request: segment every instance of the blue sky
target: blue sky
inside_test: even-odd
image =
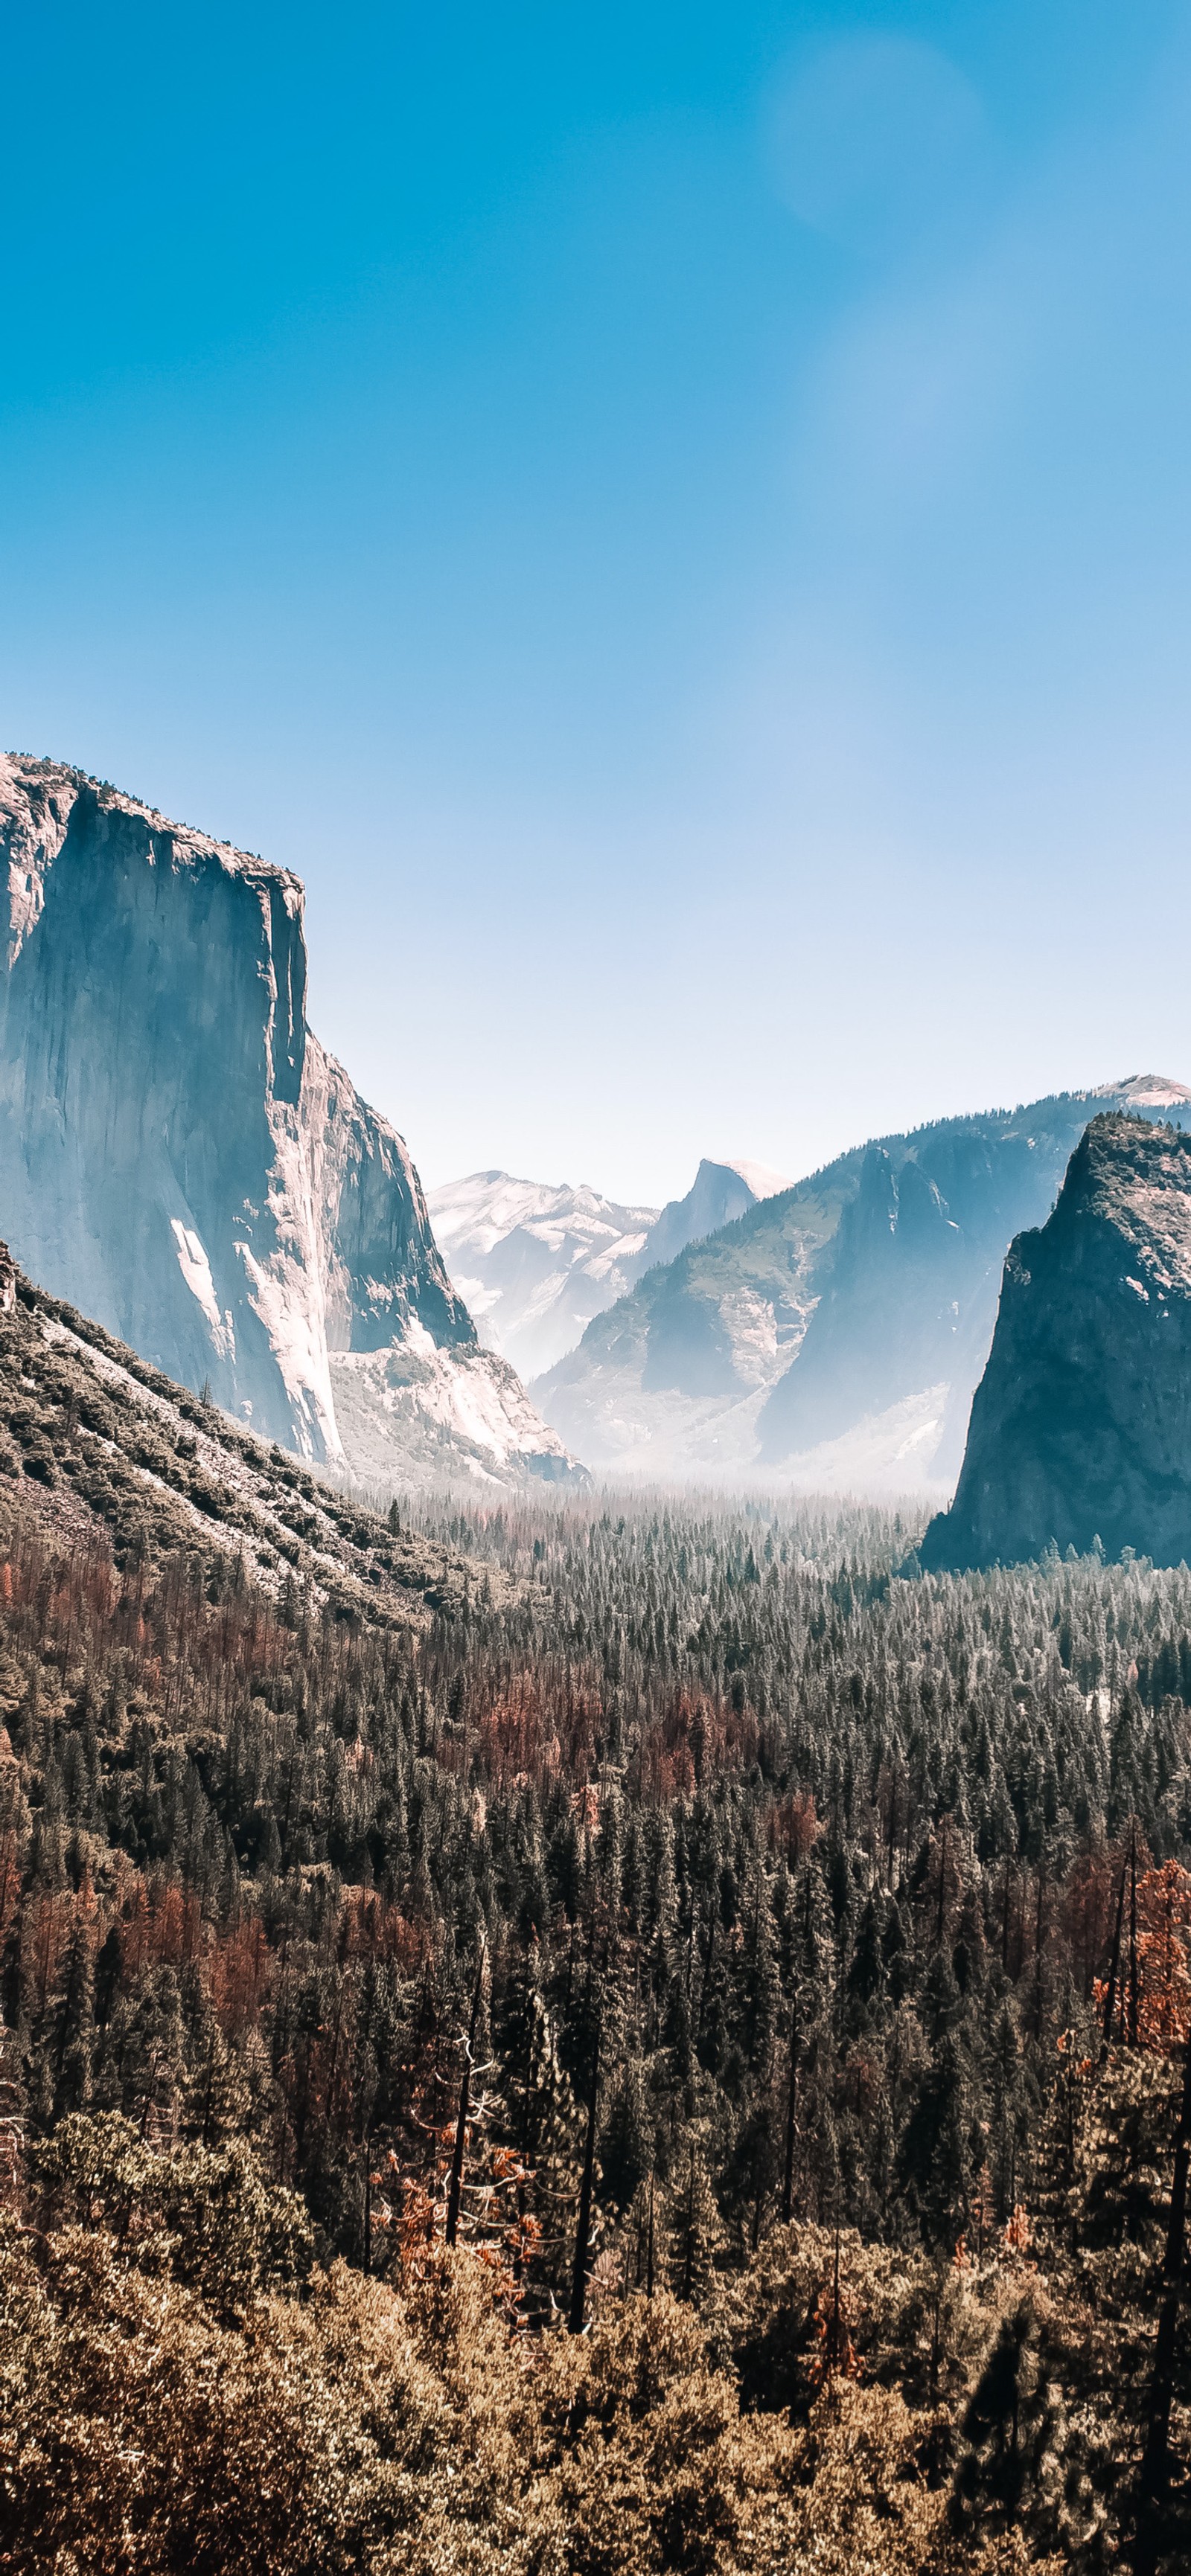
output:
[[[0,460],[0,676],[6,744],[70,759],[305,875],[315,1024],[437,1180],[489,1164],[659,1199],[685,1186],[699,1152],[744,1152],[796,1173],[868,1131],[1140,1069],[1191,1077],[1186,921],[1191,788],[1191,8],[1153,0],[957,0],[947,7],[500,5],[85,9],[63,2],[7,26]]]

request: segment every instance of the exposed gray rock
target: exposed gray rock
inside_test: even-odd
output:
[[[687,1245],[713,1235],[761,1202],[789,1188],[788,1178],[748,1159],[729,1161],[701,1158],[693,1185],[682,1199],[669,1201],[657,1217],[638,1256],[635,1275],[674,1260]]]
[[[466,1430],[453,1453],[450,1391],[457,1365],[470,1385],[485,1365],[466,1306],[451,1287],[435,1244],[418,1177],[402,1137],[365,1103],[307,1026],[303,890],[296,877],[189,829],[71,768],[22,757],[0,761],[0,854],[7,868],[6,970],[0,977],[0,1202],[15,1255],[26,1270],[176,1378],[310,1460],[356,1467],[336,1420],[334,1360],[407,1347],[435,1358],[434,1460],[514,1477],[531,1458],[566,1456],[523,1397],[510,1410],[507,1378],[491,1390],[480,1443]],[[399,1418],[390,1412],[357,1472],[401,1480],[412,1458]]]
[[[1086,1554],[1097,1540],[1114,1557],[1127,1546],[1165,1565],[1191,1559],[1191,1136],[1123,1115],[1098,1115],[1072,1156],[1056,1207],[1044,1227],[1020,1234],[1008,1249],[992,1351],[973,1401],[966,1452],[953,1507],[930,1524],[921,1552],[927,1567],[963,1567],[1034,1560],[1052,1544]]]
[[[1191,1116],[1191,1091],[1162,1078],[1140,1077],[1096,1091],[1060,1095],[1015,1109],[947,1120],[860,1148],[685,1249],[589,1326],[580,1345],[530,1390],[546,1416],[590,1464],[611,1473],[796,1484],[806,1490],[947,1491],[959,1471],[971,1397],[989,1350],[1004,1256],[1014,1233],[1047,1217],[1078,1136],[1101,1107],[1136,1109],[1155,1119]]]

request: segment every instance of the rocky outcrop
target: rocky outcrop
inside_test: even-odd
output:
[[[1036,1559],[1052,1545],[1087,1553],[1097,1541],[1113,1557],[1128,1547],[1166,1565],[1191,1559],[1191,1136],[1123,1115],[1098,1115],[1072,1156],[1056,1207],[1044,1227],[1017,1235],[1008,1252],[992,1349],[973,1402],[966,1451],[953,1507],[930,1524],[921,1553],[928,1568],[966,1568]]]
[[[16,757],[0,762],[0,852],[7,869],[6,971],[0,978],[0,1199],[16,1259],[52,1292],[70,1299],[145,1357],[265,1434],[314,1461],[357,1467],[337,1423],[336,1364],[414,1346],[437,1354],[435,1449],[440,1473],[451,1449],[450,1386],[456,1374],[468,1389],[482,1360],[470,1314],[445,1275],[414,1166],[401,1136],[359,1098],[349,1078],[307,1027],[303,890],[296,877],[187,828],[73,769]],[[514,1476],[535,1457],[566,1463],[558,1437],[494,1389],[482,1471]],[[387,1440],[369,1443],[367,1473],[402,1479],[409,1454],[391,1413]],[[470,1470],[481,1454],[465,1431],[458,1456]]]
[[[763,1201],[791,1187],[788,1178],[747,1158],[728,1162],[706,1157],[701,1158],[693,1185],[683,1198],[668,1202],[656,1218],[638,1257],[637,1276],[656,1265],[672,1262],[689,1244],[713,1235]]]
[[[948,1120],[856,1150],[687,1248],[590,1325],[579,1347],[532,1387],[534,1399],[567,1442],[606,1473],[791,1484],[805,1489],[942,1493],[958,1475],[972,1394],[988,1354],[1005,1251],[1016,1231],[1045,1220],[1078,1137],[1099,1109],[1121,1108],[1159,1119],[1191,1117],[1191,1091],[1161,1078],[1141,1077],[1097,1091],[1061,1095],[1016,1109]]]

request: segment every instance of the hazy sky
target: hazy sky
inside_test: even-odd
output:
[[[659,1199],[686,1186],[699,1152],[745,1152],[795,1174],[869,1131],[1142,1069],[1191,1078],[1191,8],[1154,0],[975,0],[851,11],[734,0],[552,0],[552,5],[106,7],[59,0],[6,21],[0,418],[0,740],[74,761],[305,875],[315,1026],[407,1137],[429,1182],[488,1164]]]

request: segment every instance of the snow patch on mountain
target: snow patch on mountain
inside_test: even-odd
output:
[[[455,1288],[466,1301],[484,1342],[510,1359],[527,1379],[548,1371],[576,1347],[589,1323],[625,1295],[644,1271],[790,1185],[780,1174],[744,1157],[732,1161],[702,1160],[690,1192],[661,1209],[612,1202],[588,1185],[534,1183],[499,1170],[476,1173],[428,1193],[429,1212]]]
[[[486,1171],[430,1191],[427,1202],[436,1237],[458,1293],[465,1298],[485,1341],[527,1376],[549,1367],[578,1341],[591,1318],[617,1299],[631,1284],[657,1210],[611,1202],[589,1186],[553,1185],[516,1178],[502,1171]]]

